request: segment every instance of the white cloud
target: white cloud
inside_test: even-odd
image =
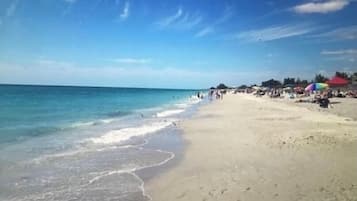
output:
[[[157,25],[161,28],[172,28],[185,30],[190,29],[198,25],[202,20],[202,16],[195,14],[197,15],[193,15],[186,12],[186,14],[181,7],[176,11],[176,13],[170,16],[164,18],[160,20],[155,23]]]
[[[210,27],[206,27],[201,30],[195,34],[195,37],[202,37],[214,32],[214,28],[209,26]]]
[[[243,32],[236,34],[235,38],[251,42],[267,41],[271,41],[280,39],[285,38],[302,35],[309,33],[317,29],[310,26],[302,24],[299,25],[291,25],[275,26],[256,30],[252,30]]]
[[[349,3],[349,1],[347,0],[327,0],[329,1],[321,2],[311,2],[295,6],[292,10],[297,13],[303,14],[308,13],[323,13],[335,12],[340,10],[347,6]]]
[[[80,66],[76,64],[68,65],[61,65],[61,63],[68,63],[58,61],[53,63],[52,62],[45,62],[40,65],[24,65],[9,63],[0,63],[0,77],[1,83],[36,84],[67,85],[98,86],[118,86],[141,87],[190,88],[206,88],[217,85],[220,82],[228,79],[235,80],[237,77],[237,73],[216,71],[218,72],[202,72],[193,70],[169,67],[163,68],[139,67],[104,66],[98,67],[90,67]]]
[[[129,58],[118,58],[114,59],[112,59],[110,60],[117,63],[126,64],[147,64],[151,62],[151,59],[145,59]]]
[[[171,16],[169,16],[165,18],[164,18],[157,22],[157,24],[163,27],[164,27],[168,26],[174,22],[182,16],[183,12],[182,8],[179,8],[175,14]]]
[[[177,22],[174,26],[175,28],[180,29],[190,29],[194,27],[199,24],[202,20],[202,17],[199,15],[195,15],[195,16],[188,14],[187,14],[179,20]]]
[[[320,54],[326,56],[328,60],[335,60],[344,61],[355,62],[357,59],[357,49],[343,49],[339,50],[323,50]]]
[[[71,3],[70,4],[76,3],[77,0],[63,0],[67,3]]]
[[[323,55],[341,55],[352,54],[356,54],[357,56],[357,49],[342,49],[344,50],[339,50],[329,51],[325,50],[320,53]]]
[[[357,55],[339,55],[337,56],[327,57],[326,60],[342,62],[355,62],[357,59]]]
[[[278,74],[275,72],[266,72],[263,74],[252,71],[241,71],[199,70],[170,67],[158,68],[135,66],[122,67],[120,63],[114,65],[94,66],[89,67],[66,61],[51,60],[45,59],[39,59],[24,65],[16,63],[10,63],[0,62],[0,83],[27,84],[75,85],[88,86],[118,86],[139,87],[192,88],[206,88],[217,85],[219,83],[223,82],[229,85],[238,85],[239,82],[244,83],[248,83],[266,79]]]
[[[6,17],[10,17],[14,15],[15,14],[18,3],[18,0],[15,0],[15,2],[14,0],[6,10]]]
[[[352,26],[340,28],[330,31],[324,33],[316,34],[318,35],[314,35],[311,37],[318,38],[325,38],[332,41],[345,40],[357,40],[357,26],[355,25],[356,26]]]
[[[123,9],[120,15],[120,19],[123,20],[127,19],[129,17],[130,11],[130,4],[127,0],[124,5]]]
[[[72,8],[77,1],[78,0],[63,0],[66,4],[67,2],[67,5],[65,9],[63,10],[62,15],[63,16],[65,16],[69,14],[72,10]]]
[[[212,33],[215,32],[216,27],[221,24],[224,23],[233,17],[234,13],[232,7],[226,7],[223,13],[224,14],[212,23],[203,28],[195,34],[195,37],[202,37]]]
[[[229,7],[227,6],[224,11],[222,16],[217,19],[214,23],[216,25],[221,24],[227,21],[233,17],[234,13],[232,7]]]
[[[116,86],[139,87],[192,88],[208,88],[222,82],[232,86],[237,86],[241,84],[251,84],[255,83],[260,84],[261,81],[272,78],[279,79],[293,75],[304,79],[308,79],[315,74],[316,70],[312,68],[291,66],[282,70],[271,70],[265,69],[263,73],[257,73],[257,70],[223,71],[218,67],[214,70],[200,70],[171,67],[160,68],[129,66],[131,67],[123,67],[119,64],[115,65],[85,66],[66,61],[44,60],[38,60],[34,62],[25,64],[0,62],[0,83],[25,84],[77,85],[86,86]],[[333,72],[340,69],[329,69]],[[356,70],[356,68],[350,70]]]
[[[69,62],[61,61],[50,59],[42,59],[44,58],[36,60],[35,59],[34,64],[39,66],[54,67],[70,67],[74,66],[74,63]]]

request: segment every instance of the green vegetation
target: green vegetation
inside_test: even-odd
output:
[[[273,88],[280,87],[305,87],[312,82],[325,83],[329,78],[321,74],[316,74],[313,80],[309,81],[305,79],[303,81],[299,78],[288,77],[283,79],[283,82],[282,82],[278,80],[270,79],[262,82],[260,86]],[[337,71],[334,76],[337,76],[345,79],[349,81],[349,83],[356,84],[357,84],[357,72],[352,73],[342,72]],[[231,88],[222,83],[215,88],[211,86],[211,89],[226,89]],[[239,85],[238,89],[243,89],[248,88],[248,86],[244,84],[240,86]],[[258,85],[254,84],[249,87],[257,86]]]

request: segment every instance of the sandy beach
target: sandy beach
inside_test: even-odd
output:
[[[228,201],[286,200],[357,200],[357,123],[352,116],[346,117],[338,111],[356,111],[357,104],[337,104],[333,112],[323,112],[300,105],[251,96],[244,94],[226,95],[223,100],[216,101],[200,108],[199,112],[193,118],[182,122],[179,126],[184,130],[184,137],[188,145],[183,157],[179,164],[146,183],[145,188],[154,201],[172,201],[176,200],[201,201],[217,200]]]

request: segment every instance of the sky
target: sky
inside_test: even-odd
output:
[[[285,77],[297,77],[310,80],[318,73],[331,77],[335,71],[357,72],[357,0],[273,0],[269,1],[237,0],[169,0],[90,0],[0,0],[0,83],[27,84],[137,87],[162,88],[208,88],[222,82],[231,86],[237,86],[241,84],[254,84],[270,78],[281,79]]]

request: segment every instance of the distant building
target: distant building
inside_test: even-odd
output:
[[[351,85],[349,85],[349,88],[354,90],[357,89],[357,75],[352,75],[351,80]]]
[[[357,75],[352,75],[352,85],[357,85]]]

